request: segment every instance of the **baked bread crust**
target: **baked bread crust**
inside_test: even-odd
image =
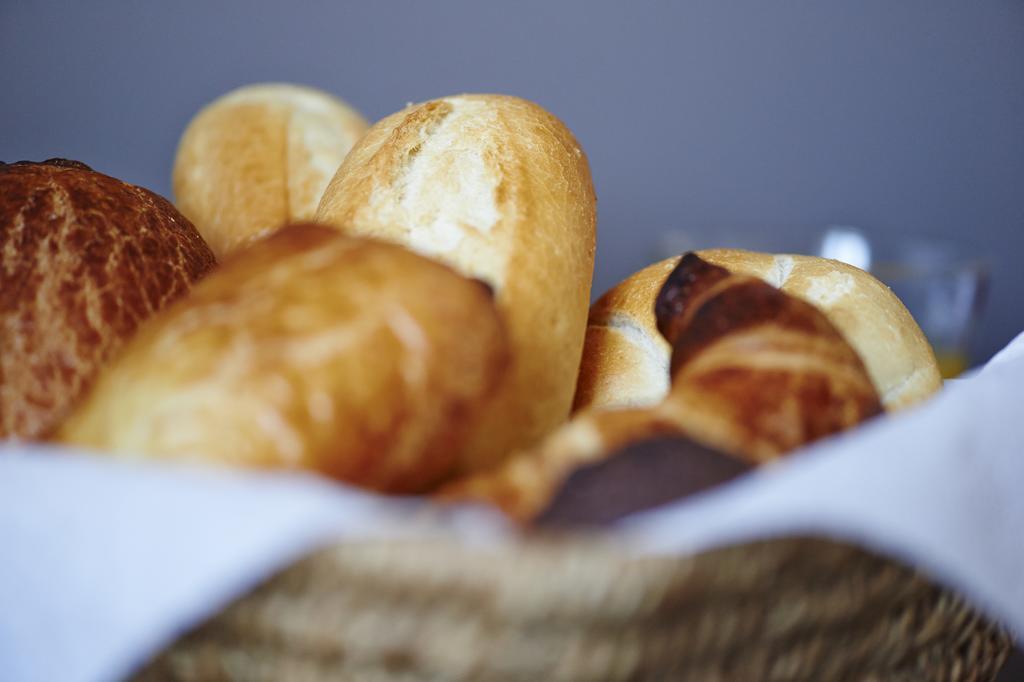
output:
[[[553,501],[574,473],[591,465],[632,452],[653,439],[668,439],[655,464],[667,475],[688,477],[662,486],[660,494],[686,494],[738,474],[743,468],[769,462],[813,441],[853,427],[882,412],[878,396],[859,356],[819,309],[752,276],[737,275],[688,253],[668,275],[656,298],[656,323],[672,349],[672,380],[669,395],[656,405],[630,409],[585,409],[538,446],[513,457],[500,468],[454,482],[439,493],[442,500],[483,502],[495,505],[518,522],[534,521]],[[593,497],[613,484],[599,481],[600,485],[586,492],[589,518],[605,517]],[[567,498],[553,517],[582,520]],[[631,495],[627,508],[642,508],[643,494]],[[630,468],[611,466],[606,471],[625,471]]]
[[[928,397],[941,388],[942,381],[932,348],[910,313],[889,288],[868,273],[841,262],[812,256],[767,254],[733,249],[715,249],[696,252],[706,262],[726,268],[735,273],[754,276],[821,309],[862,358],[887,410],[900,410]],[[600,298],[591,308],[574,409],[648,405],[658,402],[668,391],[669,344],[658,333],[654,313],[654,300],[664,280],[679,261],[679,256],[655,263],[627,278]]]
[[[516,449],[532,445],[568,417],[581,356],[593,268],[596,213],[595,198],[586,157],[571,133],[559,120],[536,104],[514,97],[494,95],[458,95],[411,106],[376,123],[350,153],[325,192],[315,219],[351,234],[368,236],[402,244],[492,285],[510,336],[514,363],[508,381],[467,444],[462,457],[463,471],[479,471],[495,465]]]
[[[80,163],[57,159],[39,163],[0,164],[0,425],[0,437],[39,438],[51,430],[91,384],[96,374],[133,334],[140,323],[183,294],[216,263],[212,253],[190,222],[163,198],[147,190],[94,171]]]
[[[361,115],[344,102],[315,88],[279,83],[244,86],[223,95],[200,110],[189,123],[180,140],[173,168],[173,189],[177,206],[197,227],[219,258],[289,222],[312,220],[323,191],[354,143],[360,138],[369,125]]]
[[[388,243],[346,237],[324,226],[306,225],[286,227],[230,257],[186,298],[148,323],[100,378],[93,391],[61,428],[57,438],[68,444],[96,449],[119,457],[168,458],[257,467],[308,469],[351,483],[386,492],[421,492],[447,476],[455,462],[455,453],[499,383],[508,363],[504,331],[488,289],[442,265]]]

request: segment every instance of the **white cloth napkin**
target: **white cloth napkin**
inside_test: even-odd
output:
[[[294,559],[327,542],[356,537],[454,533],[468,542],[515,542],[516,535],[497,516],[470,508],[422,522],[421,501],[382,499],[310,476],[251,473],[123,463],[26,446],[0,448],[0,681],[87,681],[119,679],[179,634]],[[938,580],[957,589],[1022,636],[1024,628],[1024,334],[973,377],[950,387],[925,405],[807,449],[781,463],[692,498],[629,518],[613,529],[628,551],[639,553],[691,552],[758,537],[811,533],[851,540],[923,568]]]

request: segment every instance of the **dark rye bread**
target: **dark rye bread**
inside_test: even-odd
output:
[[[665,406],[675,406],[686,415],[687,431],[700,433],[701,440],[760,462],[853,426],[882,412],[881,402],[861,358],[824,314],[815,307],[756,278],[732,273],[687,253],[668,277],[654,304],[658,327],[672,347],[671,370],[672,386]]]
[[[683,499],[731,480],[752,469],[751,463],[677,435],[648,438],[629,443],[605,458],[582,466],[571,473],[554,495],[550,503],[534,520],[535,525],[551,527],[598,526],[612,523],[630,515]]]
[[[142,321],[188,291],[192,283],[216,265],[214,255],[192,225],[168,201],[151,192],[97,172],[78,162],[55,159],[43,162],[0,163],[0,437],[40,438],[53,428],[92,381],[98,371]]]
[[[684,439],[687,435],[671,414],[662,415],[653,408],[602,411],[590,410],[578,414],[535,447],[511,457],[498,468],[454,481],[438,491],[437,498],[446,501],[482,502],[498,507],[509,517],[519,522],[528,523],[551,504],[552,500],[574,472],[606,459],[636,443],[657,439]],[[671,483],[677,489],[686,483]],[[623,486],[631,486],[631,481],[622,481]]]

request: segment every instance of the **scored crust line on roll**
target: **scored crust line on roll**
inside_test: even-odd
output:
[[[616,331],[642,351],[652,364],[663,369],[666,373],[666,391],[668,385],[667,374],[669,367],[669,355],[664,352],[664,343],[657,339],[653,338],[629,315],[618,312],[613,312],[604,323],[588,325],[597,328],[603,328]]]
[[[887,409],[896,411],[928,397],[941,387],[941,379],[931,346],[907,309],[884,283],[865,271],[835,260],[794,254],[767,254],[735,249],[707,249],[695,253],[706,261],[738,274],[754,276],[772,286],[818,307],[839,329],[863,359]],[[681,259],[675,256],[656,263],[632,274],[599,298],[590,309],[590,329],[598,330],[588,335],[574,409],[583,409],[589,406],[626,407],[647,400],[650,383],[643,376],[651,343],[663,354],[668,354],[647,310],[669,269]],[[609,333],[601,323],[619,313],[632,319],[641,335],[617,335],[613,343],[602,337]]]
[[[777,288],[781,289],[788,280],[793,271],[795,264],[793,256],[783,254],[774,256],[771,272],[772,277],[769,283]]]

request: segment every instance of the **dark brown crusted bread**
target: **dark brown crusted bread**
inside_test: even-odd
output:
[[[500,508],[505,514],[519,522],[528,522],[546,508],[562,484],[578,469],[608,458],[612,452],[642,440],[661,437],[682,437],[686,434],[671,417],[663,418],[652,409],[601,411],[588,411],[578,414],[536,446],[507,459],[501,466],[489,471],[464,477],[442,488],[437,497],[444,501],[484,502]]]
[[[92,381],[97,372],[146,318],[189,290],[191,284],[215,265],[213,254],[192,225],[169,202],[151,192],[97,172],[78,162],[55,159],[43,162],[0,163],[0,437],[38,438],[53,428]]]
[[[583,465],[571,473],[557,490],[547,507],[533,520],[536,525],[552,527],[567,526],[597,526],[611,523],[632,514],[657,507],[703,491],[731,480],[749,471],[753,465],[740,458],[728,455],[688,438],[676,436],[659,436],[630,442],[603,459]]]

